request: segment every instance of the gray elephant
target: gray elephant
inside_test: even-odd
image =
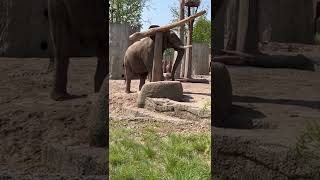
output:
[[[98,61],[95,76],[95,92],[98,92],[102,84],[102,83],[108,72],[107,63],[107,34],[108,36],[106,21],[107,16],[106,15],[107,4],[105,0],[48,0],[48,14],[50,35],[53,48],[54,62],[54,79],[53,88],[51,94],[51,98],[58,101],[79,97],[77,96],[68,94],[67,90],[67,86],[69,59],[72,56],[73,52],[77,52],[74,47],[75,44],[80,44],[86,47],[90,46],[97,50],[93,56],[98,56]]]
[[[150,36],[152,37],[147,37],[140,40],[132,44],[127,50],[124,57],[125,76],[126,84],[126,88],[125,92],[130,94],[130,88],[131,80],[135,78],[140,78],[139,91],[145,83],[145,80],[148,75],[150,82],[152,78],[153,58],[154,54],[155,36]],[[162,53],[168,48],[172,48],[179,53],[178,54],[174,62],[171,72],[171,80],[174,80],[174,75],[178,66],[181,61],[184,54],[184,48],[183,44],[179,38],[174,32],[170,30],[170,31],[163,32],[163,42]],[[157,25],[153,25],[148,28],[160,27]]]

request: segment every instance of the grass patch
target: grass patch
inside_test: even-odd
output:
[[[126,128],[119,126],[115,126],[110,123],[110,142],[109,157],[110,179],[115,180],[136,180],[148,179],[152,180],[159,179],[174,180],[195,179],[203,180],[211,178],[210,165],[211,144],[210,135],[210,131],[206,134],[181,134],[171,133],[164,137],[160,137],[156,131],[152,128],[138,129],[140,130]]]
[[[204,104],[202,108],[202,110],[207,111],[211,111],[211,100],[207,100]]]
[[[318,167],[320,167],[320,127],[319,123],[315,122],[309,122],[306,127],[306,128],[303,132],[298,138],[297,145],[297,150],[298,154],[299,154],[305,158],[309,161],[311,161]]]

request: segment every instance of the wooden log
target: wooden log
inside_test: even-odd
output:
[[[304,56],[305,55],[298,55],[294,56],[280,55],[260,55],[249,61],[246,63],[250,66],[262,67],[267,68],[288,68],[313,71],[315,70],[315,63],[311,60]]]
[[[154,35],[157,32],[165,32],[171,29],[181,25],[190,21],[200,16],[201,16],[207,12],[205,10],[191,16],[177,22],[175,22],[170,24],[155,28],[152,28],[146,31],[142,32],[137,32],[129,36],[129,40],[132,41],[136,41],[142,39],[142,38]]]
[[[254,55],[238,51],[228,50],[221,50],[223,53],[235,55],[240,56],[246,58],[254,58]]]
[[[247,61],[249,61],[245,58],[240,56],[236,56],[234,55],[232,56],[228,55],[224,55],[222,56],[218,56],[213,58],[213,62],[218,62],[228,65],[244,65],[248,64]]]
[[[269,55],[263,54],[265,55],[251,55],[247,57],[234,55],[228,55],[218,56],[213,58],[213,62],[219,62],[228,65],[237,65],[250,66],[268,68],[288,68],[314,71],[315,69],[315,65],[313,61],[302,55],[293,56],[279,55]]]
[[[187,82],[192,83],[200,83],[209,84],[210,82],[206,79],[195,79],[191,78],[193,79],[189,78],[184,78],[180,79],[177,79],[177,81],[187,83]]]
[[[152,82],[161,81],[162,73],[162,62],[163,56],[162,52],[163,34],[162,32],[157,32],[155,38],[154,55],[153,65],[152,74]]]

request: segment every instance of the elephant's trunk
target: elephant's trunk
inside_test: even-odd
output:
[[[178,66],[180,63],[184,55],[184,49],[177,49],[178,54],[174,62],[174,64],[172,68],[171,74],[171,78],[173,82],[175,79],[175,73],[178,67]]]

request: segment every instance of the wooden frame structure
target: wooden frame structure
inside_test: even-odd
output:
[[[153,28],[143,32],[137,32],[129,36],[130,41],[137,41],[145,37],[151,36],[155,34],[155,39],[154,56],[152,72],[152,82],[160,81],[161,80],[162,72],[162,62],[163,56],[162,52],[163,40],[163,32],[169,31],[171,29],[193,20],[198,17],[201,16],[206,13],[206,11],[202,11],[195,14],[177,22],[167,25],[155,28]],[[190,46],[185,46],[182,48],[188,48],[192,46]]]

